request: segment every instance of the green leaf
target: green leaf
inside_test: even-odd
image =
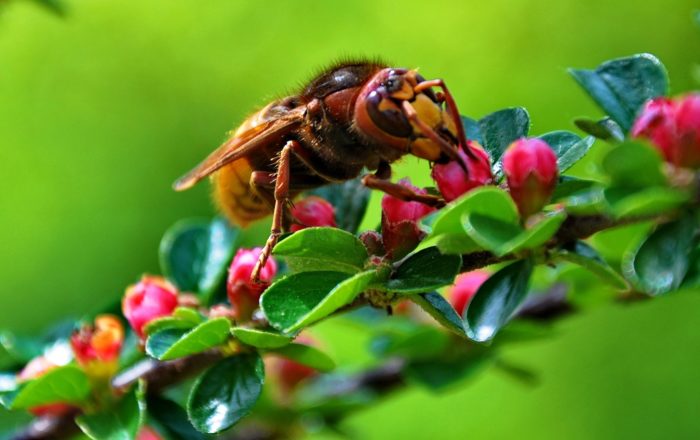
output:
[[[301,230],[291,235],[277,244],[272,252],[277,256],[283,256],[294,272],[315,271],[336,271],[350,273],[356,273],[362,270],[368,258],[366,249],[360,240],[351,233],[335,228],[323,228],[315,227]]]
[[[519,225],[507,223],[495,218],[478,214],[467,214],[463,220],[465,230],[473,240],[486,249],[499,256],[527,249],[533,249],[544,245],[557,231],[566,218],[566,212],[558,211],[546,215],[535,224],[526,229],[522,229]]]
[[[132,392],[123,398],[116,407],[103,412],[84,414],[76,418],[76,423],[87,436],[94,440],[133,440],[136,436],[139,429],[143,422],[143,417],[136,394]]]
[[[479,126],[479,122],[473,119],[463,115],[461,117],[463,127],[464,127],[466,138],[469,140],[473,140],[477,142],[483,146],[484,143],[481,134]]]
[[[292,275],[272,285],[263,295],[261,302],[261,306],[271,325],[288,333],[297,331],[329,315],[338,309],[350,303],[373,282],[380,280],[377,272],[373,270],[351,276],[338,272],[303,272]]]
[[[413,360],[405,367],[405,373],[411,381],[419,384],[431,390],[442,391],[453,384],[472,377],[486,366],[490,357],[490,351],[486,348],[472,345],[466,347],[466,350],[448,350],[441,357],[421,360]]]
[[[594,185],[587,189],[578,192],[560,200],[564,205],[566,211],[571,214],[578,215],[585,215],[603,213],[608,212],[610,208],[606,198],[604,188],[598,185]]]
[[[637,249],[625,255],[623,262],[623,271],[632,282],[640,289],[652,295],[664,294],[676,289],[680,286],[689,268],[690,255],[693,248],[693,240],[696,224],[691,215],[687,215],[675,221],[661,225],[650,235],[645,239]]]
[[[610,150],[603,160],[602,166],[604,171],[610,176],[612,185],[616,187],[631,188],[646,188],[652,186],[662,186],[666,184],[666,179],[662,172],[662,159],[658,150],[646,144],[637,142],[625,142]]]
[[[478,123],[480,133],[483,139],[483,146],[490,155],[494,165],[502,155],[506,148],[514,141],[527,135],[529,131],[530,121],[529,115],[525,109],[520,107],[515,107],[501,110],[490,114],[480,119]]]
[[[500,329],[504,326],[526,297],[528,290],[529,279],[532,273],[533,265],[530,260],[522,260],[504,267],[487,279],[481,286],[471,301],[466,311],[466,319],[467,333],[470,338],[478,342],[484,342],[492,339]]]
[[[231,328],[231,333],[240,341],[243,343],[254,347],[266,349],[278,348],[289,344],[293,341],[291,337],[269,331],[240,327]]]
[[[629,189],[610,188],[605,191],[606,198],[611,206],[612,214],[617,218],[657,215],[673,211],[689,201],[690,195],[674,188],[660,187],[652,187],[650,188],[638,190],[634,189]]]
[[[219,433],[231,427],[248,414],[261,395],[264,382],[264,367],[261,357],[256,353],[247,353],[224,359],[206,371],[195,383],[191,390],[187,404],[187,410],[188,416],[194,427],[201,432],[211,434]]]
[[[430,247],[410,255],[402,262],[385,284],[386,290],[403,294],[412,294],[429,292],[441,287],[452,284],[461,266],[461,255],[443,255],[437,247]]]
[[[473,212],[488,215],[496,215],[503,221],[515,224],[519,223],[519,216],[516,206],[507,192],[494,186],[484,186],[470,192],[443,208],[435,219],[431,231],[426,240],[434,240],[438,247],[443,253],[462,254],[483,249],[467,235],[462,226],[462,215]]]
[[[90,393],[90,385],[87,377],[81,369],[71,364],[53,369],[38,378],[22,383],[12,394],[3,396],[3,404],[9,409],[26,409],[43,405],[61,402],[78,404],[83,403]]]
[[[270,350],[269,351],[270,353],[274,353],[299,363],[324,372],[332,371],[335,367],[335,362],[326,354],[314,347],[297,343],[293,343],[282,347]]]
[[[335,212],[336,222],[339,228],[352,233],[356,232],[365,214],[371,192],[368,188],[363,185],[361,181],[361,177],[339,183],[324,186],[309,192],[323,198],[334,206]]]
[[[171,315],[166,317],[158,318],[149,322],[144,328],[144,333],[148,336],[166,329],[172,329],[189,330],[197,325],[191,322],[191,321],[173,317]]]
[[[639,54],[634,56],[609,61],[602,64],[594,70],[569,69],[574,78],[604,111],[623,128],[625,132],[629,131],[640,108],[649,99],[666,95],[668,91],[668,77],[665,68],[658,59],[649,54]]]
[[[560,176],[554,192],[551,199],[554,201],[568,197],[583,191],[588,190],[597,185],[597,182],[589,180],[568,176]]]
[[[210,222],[198,220],[185,220],[177,223],[166,232],[161,241],[159,251],[161,268],[166,277],[172,281],[180,290],[196,292],[201,296],[205,303],[210,300],[214,292],[225,276],[227,268],[233,256],[234,247],[239,235],[239,230],[229,227],[226,220],[218,218]]]
[[[149,395],[147,402],[148,413],[152,417],[166,430],[170,440],[204,440],[208,437],[194,429],[188,420],[186,412],[181,406],[172,401],[156,395]]]
[[[436,292],[430,292],[428,293],[415,295],[410,297],[411,301],[417,304],[437,321],[446,328],[456,334],[463,337],[465,336],[465,329],[464,324],[461,318],[447,300],[441,295]]]
[[[597,138],[612,143],[624,141],[625,135],[621,127],[614,121],[608,117],[607,117],[597,121],[585,118],[577,118],[574,122],[577,127],[583,131]]]
[[[580,266],[585,268],[615,288],[620,290],[624,290],[628,288],[626,280],[604,261],[595,249],[583,241],[577,241],[569,248],[560,249],[556,253],[557,258]]]
[[[575,134],[567,131],[555,131],[539,136],[545,142],[553,149],[557,157],[557,165],[560,174],[567,170],[583,157],[584,157],[595,141],[595,138],[591,137],[582,138]]]
[[[148,337],[146,344],[146,352],[151,356],[160,360],[170,360],[202,352],[208,349],[222,344],[228,339],[230,332],[230,321],[225,318],[217,318],[205,322],[190,330],[178,329],[166,329],[155,333]]]
[[[274,327],[281,330],[292,327],[318,306],[330,293],[335,287],[351,276],[346,273],[327,271],[319,271],[317,272],[302,272],[290,275],[272,284],[264,293],[261,298],[261,307],[270,324]]]
[[[437,357],[450,347],[453,342],[449,335],[440,329],[429,325],[420,325],[416,323],[406,322],[401,325],[394,323],[394,327],[385,330],[372,339],[370,346],[371,351],[379,358],[386,358],[397,357],[414,360],[419,359],[429,359]]]

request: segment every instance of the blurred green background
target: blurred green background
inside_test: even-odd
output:
[[[697,2],[684,0],[662,2],[521,0],[402,2],[371,0],[349,2],[268,0],[264,2],[157,0],[65,0],[67,15],[62,18],[31,2],[11,2],[0,11],[0,286],[0,326],[32,334],[60,319],[94,311],[113,303],[142,272],[158,272],[157,247],[162,232],[179,218],[213,215],[206,183],[181,195],[170,190],[170,183],[220,143],[225,133],[259,105],[294,88],[327,63],[342,56],[379,56],[398,66],[419,67],[424,76],[445,78],[464,114],[477,117],[506,106],[523,105],[530,111],[535,134],[557,129],[573,129],[573,117],[600,114],[566,74],[565,67],[593,67],[607,59],[644,51],[658,55],[668,68],[674,93],[697,87],[691,72],[700,55],[700,31],[690,19]],[[344,426],[360,438],[591,438],[697,438],[700,431],[700,295],[685,291],[647,304],[601,306],[554,326],[552,339],[507,348],[503,357],[538,373],[539,386],[525,387],[493,369],[453,391],[436,396],[413,388],[350,418]],[[411,175],[418,184],[428,184],[427,165],[409,157],[397,169],[396,176]],[[625,236],[612,234],[606,239],[616,249],[626,246]],[[348,358],[341,345],[333,347],[340,358]]]

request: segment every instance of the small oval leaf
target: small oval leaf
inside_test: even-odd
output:
[[[293,343],[286,346],[268,351],[274,353],[323,372],[327,372],[333,370],[335,367],[335,362],[326,354],[314,347],[302,344]]]
[[[282,347],[291,343],[293,338],[277,333],[255,329],[240,327],[236,327],[230,330],[231,332],[238,340],[247,345],[253,346],[258,348],[269,349]]]
[[[385,284],[386,290],[403,294],[425,293],[452,284],[461,266],[461,255],[443,255],[437,247],[429,247],[408,256],[398,267]]]
[[[313,271],[336,271],[350,273],[355,273],[362,270],[368,258],[366,249],[360,240],[352,234],[337,228],[320,227],[307,228],[290,235],[275,246],[273,253],[277,256],[284,257],[290,267],[294,272]]]
[[[162,330],[151,335],[146,342],[146,350],[149,355],[160,360],[170,360],[201,352],[213,347],[223,344],[228,338],[230,333],[230,321],[225,318],[217,318],[205,322],[190,330],[185,330],[176,328]]]
[[[204,433],[213,434],[221,432],[231,427],[248,414],[260,396],[264,382],[264,367],[261,357],[256,353],[247,353],[224,359],[205,372],[196,382],[192,388],[187,404],[187,410],[188,416],[194,427]]]

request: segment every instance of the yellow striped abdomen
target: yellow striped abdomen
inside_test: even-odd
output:
[[[272,213],[272,207],[265,201],[251,188],[249,183],[253,169],[249,161],[245,158],[241,158],[222,168],[211,176],[214,192],[214,198],[219,208],[233,224],[244,227],[251,222],[265,217]]]

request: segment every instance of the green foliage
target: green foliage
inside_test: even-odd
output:
[[[534,266],[530,260],[526,259],[508,265],[501,269],[490,277],[478,290],[476,294],[472,299],[465,313],[468,337],[478,342],[485,342],[491,340],[496,334],[510,319],[513,314],[522,303],[528,292],[528,284]]]
[[[231,328],[232,335],[244,344],[263,349],[273,349],[282,347],[291,343],[292,339],[291,337],[269,331],[266,331],[249,328],[239,327]]]
[[[147,404],[148,412],[167,432],[171,440],[203,440],[208,437],[196,430],[188,420],[186,411],[178,404],[168,399],[156,395],[148,396]]]
[[[177,223],[165,233],[160,245],[160,261],[163,274],[175,284],[182,291],[197,292],[205,303],[209,301],[224,277],[232,256],[239,234],[238,230],[231,228],[225,220],[216,218],[210,222],[205,221],[185,220]]]
[[[323,372],[327,372],[333,370],[335,367],[335,362],[327,355],[321,351],[311,346],[297,343],[293,343],[279,348],[269,350],[269,352],[274,353],[278,355],[292,360],[300,364],[305,365]]]
[[[261,394],[264,381],[264,368],[262,360],[257,353],[241,354],[223,360],[205,372],[197,381],[191,391],[187,404],[187,414],[194,427],[204,433],[215,434],[228,429],[249,413]]]
[[[274,255],[284,257],[287,263],[296,272],[316,270],[355,273],[362,270],[368,257],[367,252],[361,241],[348,232],[332,228],[307,228],[289,236],[276,245],[273,252]]]
[[[530,120],[528,112],[524,108],[518,107],[501,110],[490,114],[478,120],[479,134],[483,140],[483,146],[490,155],[492,162],[496,164],[507,147],[514,141],[522,137],[527,136],[530,126]]]
[[[73,365],[68,365],[53,369],[39,377],[25,382],[19,383],[17,388],[0,393],[0,403],[8,409],[26,409],[38,406],[60,402],[67,403],[80,404],[84,402],[90,393],[90,386],[88,378],[83,370]]]
[[[594,70],[570,69],[570,73],[574,78],[594,100],[625,132],[629,131],[640,108],[648,99],[666,95],[668,91],[668,76],[664,67],[657,58],[649,54],[640,54],[603,63]]]
[[[418,294],[410,297],[411,301],[417,304],[439,323],[452,332],[460,336],[465,336],[465,331],[464,323],[461,318],[454,309],[444,297],[436,292],[430,292],[428,293]]]
[[[431,291],[444,286],[452,284],[456,275],[459,271],[461,264],[461,257],[453,255],[444,255],[435,247],[430,247],[410,255],[397,267],[389,280],[382,286],[388,291],[403,294],[413,294]]]
[[[600,256],[596,250],[586,243],[582,241],[577,241],[571,245],[561,249],[557,253],[557,258],[569,262],[576,264],[587,269],[601,279],[617,289],[627,289],[628,285],[624,278],[608,265]]]
[[[122,398],[115,408],[111,408],[104,412],[84,414],[76,418],[76,423],[84,433],[90,438],[94,440],[131,440],[135,438],[138,431],[144,420],[144,415],[138,399],[135,392],[131,392],[126,397]]]
[[[230,334],[230,321],[225,318],[217,318],[205,322],[191,329],[173,328],[165,328],[154,333],[149,336],[146,343],[146,352],[151,356],[160,360],[170,360],[201,352],[208,349],[223,344],[228,338]]]
[[[548,143],[555,153],[557,157],[557,165],[560,174],[568,169],[585,156],[595,141],[594,137],[582,138],[575,134],[567,131],[555,131],[538,137]]]

